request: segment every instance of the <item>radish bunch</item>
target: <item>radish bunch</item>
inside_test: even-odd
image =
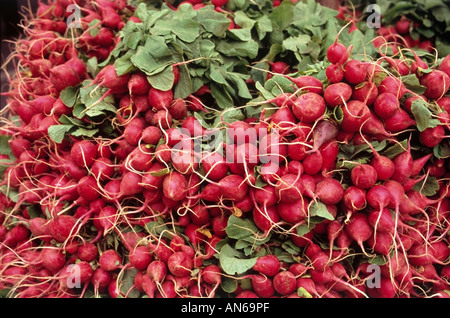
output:
[[[19,61],[16,75],[12,78],[0,136],[7,149],[1,148],[0,221],[0,287],[9,297],[142,297],[155,298],[226,297],[341,298],[448,297],[450,208],[448,173],[449,165],[450,56],[429,62],[410,49],[400,48],[400,54],[388,55],[380,46],[379,59],[370,60],[352,54],[352,47],[336,41],[327,48],[322,77],[311,74],[293,74],[291,64],[280,60],[270,62],[270,74],[258,87],[252,79],[245,83],[265,94],[269,85],[289,89],[263,101],[256,91],[255,100],[264,106],[258,114],[239,119],[229,115],[234,109],[215,109],[214,95],[206,84],[184,98],[177,97],[175,89],[158,90],[140,69],[120,73],[114,64],[107,64],[127,19],[140,23],[126,1],[75,1],[82,9],[81,31],[64,29],[69,1],[56,0],[39,6],[38,14],[26,29],[27,37],[17,42],[15,56]],[[106,110],[95,116],[75,116],[83,102],[87,113],[100,104]],[[188,63],[169,64],[175,85],[180,79],[180,67],[189,67]],[[227,1],[212,1],[218,13],[226,9]],[[61,140],[55,140],[55,129],[64,129]],[[194,9],[208,4],[191,0]],[[251,101],[243,109],[254,107]],[[99,98],[88,104],[93,95]]]

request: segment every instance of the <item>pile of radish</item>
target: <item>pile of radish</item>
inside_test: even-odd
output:
[[[450,56],[433,56],[431,42],[418,51],[381,30],[374,42],[378,57],[360,56],[338,39],[326,49],[326,58],[321,62],[322,74],[297,72],[282,58],[271,61],[266,80],[262,83],[250,78],[246,81],[253,99],[225,110],[218,108],[208,84],[180,99],[174,89],[163,90],[155,88],[139,68],[119,75],[113,63],[107,63],[121,39],[121,30],[130,22],[143,23],[135,14],[134,0],[49,0],[25,20],[24,37],[17,40],[11,60],[17,61],[16,73],[11,78],[0,129],[0,289],[2,297],[35,298],[138,297],[157,298],[421,298],[450,296],[450,158]],[[207,2],[188,0],[177,8],[186,13],[186,2],[197,10],[210,5],[230,19],[229,30],[240,27],[226,1]],[[72,12],[66,10],[72,3],[81,8],[81,26],[76,33],[65,23]],[[190,68],[189,62],[171,64],[173,86],[183,79],[180,68]],[[226,137],[212,150],[201,141],[210,141],[212,135]],[[226,116],[235,109],[244,109],[245,118]],[[403,24],[396,25],[397,33],[404,35]],[[149,8],[157,21],[158,9]]]

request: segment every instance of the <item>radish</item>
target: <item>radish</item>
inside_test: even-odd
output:
[[[358,60],[353,59],[348,61],[347,61],[344,66],[344,78],[348,83],[353,84],[357,84],[361,83],[366,79],[367,75],[367,65],[364,63]]]
[[[296,201],[302,198],[301,187],[301,182],[299,176],[289,173],[282,176],[275,186],[276,194],[280,202],[287,203],[291,203]]]
[[[323,95],[325,101],[328,106],[335,107],[341,105],[350,100],[352,93],[352,88],[347,83],[343,82],[339,82],[328,85],[325,89]]]
[[[344,78],[344,71],[342,66],[337,64],[330,64],[326,69],[326,76],[329,82],[332,83],[337,83],[341,82]]]
[[[253,265],[252,269],[264,275],[271,277],[275,276],[280,270],[281,265],[280,261],[277,256],[270,254],[262,256],[258,258],[255,264],[256,265]]]
[[[367,80],[357,85],[353,88],[352,99],[358,100],[368,105],[372,105],[376,100],[378,96],[378,89],[376,85],[372,82]]]
[[[135,72],[137,73],[132,74],[128,82],[128,93],[133,96],[134,95],[144,95],[148,94],[151,87],[151,86],[147,79],[146,75],[140,72]]]
[[[362,213],[356,213],[351,216],[349,220],[345,225],[345,230],[348,234],[360,247],[363,252],[366,253],[364,247],[363,243],[369,239],[373,232],[373,228],[369,223],[367,215]]]
[[[251,282],[253,291],[260,297],[263,298],[268,298],[272,297],[275,293],[275,291],[274,284],[271,278],[260,274],[253,274],[255,275],[251,275]]]
[[[41,257],[42,263],[43,266],[54,274],[55,274],[63,268],[66,262],[66,257],[61,250],[56,248],[51,247],[47,247],[42,249],[40,257]]]
[[[278,294],[283,295],[287,295],[291,293],[295,290],[297,284],[296,279],[293,273],[289,271],[280,271],[280,272],[276,274],[273,278],[273,287]]]
[[[376,182],[378,178],[377,173],[374,167],[368,164],[357,164],[356,166],[351,169],[351,179],[353,184],[358,187],[364,189],[368,189],[372,187]]]
[[[84,242],[86,243],[81,244],[78,249],[76,254],[79,259],[83,261],[90,262],[91,262],[97,259],[98,255],[98,249],[96,245],[92,243],[88,242]]]
[[[97,156],[97,148],[95,144],[91,141],[87,140],[81,140],[74,143],[70,151],[71,157],[76,164],[80,167],[91,167],[95,160]]]
[[[438,99],[444,96],[448,91],[450,87],[450,76],[440,70],[436,69],[431,72],[426,74],[419,78],[420,84],[426,87],[425,96],[431,99]]]
[[[291,224],[296,224],[302,221],[307,217],[308,213],[308,206],[310,202],[307,198],[303,197],[296,201],[284,202],[279,202],[277,206],[278,216],[283,220]]]
[[[171,90],[163,91],[157,89],[152,87],[149,91],[148,94],[148,101],[151,107],[155,108],[157,110],[168,110],[170,107],[173,100],[173,93]]]
[[[309,93],[302,94],[295,100],[292,107],[292,111],[297,119],[305,123],[311,123],[322,117],[326,109],[325,99],[321,95],[311,92],[307,92]]]
[[[152,260],[152,256],[148,247],[144,246],[138,246],[130,252],[129,256],[129,260],[132,265],[138,270],[142,270],[146,269]]]
[[[77,221],[73,216],[67,215],[59,215],[49,221],[49,231],[54,239],[59,242],[64,242],[71,237],[77,233],[76,225]]]
[[[370,115],[370,110],[366,104],[360,101],[356,100],[350,100],[349,102],[343,105],[339,106],[342,110],[342,119],[340,123],[341,129],[347,132],[357,132],[361,129],[362,124],[368,120]]]
[[[152,260],[148,265],[146,271],[147,276],[151,278],[153,282],[157,284],[161,284],[164,280],[168,273],[168,269],[166,263],[160,260]]]
[[[293,78],[286,75],[284,76],[286,77],[292,81],[297,87],[303,91],[321,94],[323,93],[323,83],[318,79],[312,76],[306,75],[302,75],[298,77],[294,78]]]
[[[341,43],[338,43],[337,40],[327,48],[326,55],[330,63],[335,64],[344,64],[347,60],[349,55],[348,54],[348,50],[346,46]]]
[[[406,89],[405,86],[401,80],[402,79],[392,76],[386,76],[381,82],[378,87],[378,90],[379,94],[388,93],[390,93],[397,97],[397,99],[401,99],[406,93]]]
[[[191,257],[184,252],[178,251],[180,252],[175,252],[168,258],[167,263],[168,270],[175,276],[182,276],[189,275],[191,271],[193,268],[193,261]]]
[[[391,179],[400,183],[404,183],[411,175],[412,171],[413,160],[411,152],[411,147],[409,141],[408,143],[408,148],[403,152],[399,154],[392,159],[393,162],[395,167],[393,175],[392,174]]]
[[[441,143],[446,137],[446,132],[444,128],[445,127],[441,125],[437,125],[439,126],[427,128],[419,133],[419,138],[421,143],[425,146],[429,148],[433,148]]]
[[[382,119],[386,119],[395,115],[395,114],[398,110],[400,106],[399,100],[398,99],[394,94],[388,93],[382,93],[380,94],[379,94],[374,103],[374,111],[378,117]]]
[[[416,126],[416,122],[408,113],[408,112],[401,108],[396,111],[394,115],[383,120],[385,128],[388,132],[392,133],[396,133],[401,132],[412,126]]]
[[[343,199],[344,195],[344,190],[341,183],[337,180],[332,178],[326,178],[318,183],[317,182],[315,190],[316,194],[320,201],[324,203],[333,205],[339,203]]]
[[[368,216],[368,220],[370,224],[374,229],[375,233],[381,232],[394,233],[395,228],[395,224],[394,219],[389,209],[385,207],[384,207],[380,209],[373,209],[369,212]]]
[[[248,186],[243,177],[239,175],[234,174],[230,174],[221,179],[217,184],[224,198],[228,200],[232,200],[238,202],[242,200],[247,196],[248,192]]]
[[[102,269],[108,272],[112,272],[118,269],[122,266],[122,259],[121,257],[116,250],[112,249],[107,249],[100,254],[99,259],[99,264]]]

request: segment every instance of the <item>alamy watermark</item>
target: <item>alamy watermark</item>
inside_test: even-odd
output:
[[[67,287],[72,289],[75,288],[80,288],[81,286],[81,270],[79,265],[77,264],[71,264],[67,266],[66,271],[67,276],[66,283]]]
[[[66,11],[68,13],[72,13],[68,16],[67,20],[67,24],[68,28],[81,28],[81,10],[79,6],[75,4],[69,4],[71,5],[67,6]]]
[[[367,13],[371,13],[368,17],[366,21],[368,27],[371,28],[380,28],[381,26],[381,9],[379,5],[375,4],[372,4],[368,5],[365,11]]]

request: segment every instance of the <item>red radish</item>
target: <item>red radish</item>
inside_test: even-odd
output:
[[[71,237],[77,233],[77,227],[76,229],[77,220],[73,216],[67,215],[59,215],[50,221],[49,225],[49,229],[52,236],[56,241],[60,242],[64,242]]]
[[[443,125],[436,125],[438,126],[434,127],[427,128],[419,133],[420,142],[426,147],[431,148],[433,148],[441,143],[446,137],[446,132]]]
[[[179,120],[186,118],[188,114],[188,109],[184,100],[180,98],[176,98],[172,100],[172,101],[169,108],[169,112],[172,116],[174,119]]]
[[[352,183],[356,186],[363,189],[368,189],[372,187],[376,182],[378,178],[376,170],[371,165],[367,164],[357,164],[356,166],[352,168],[351,173],[351,175]]]
[[[323,95],[323,97],[327,105],[333,107],[344,104],[346,102],[351,98],[352,94],[352,88],[346,83],[342,82],[338,82],[328,85],[325,89]]]
[[[135,268],[139,270],[143,270],[146,269],[152,260],[152,256],[148,247],[144,246],[138,246],[130,252],[129,257],[130,263],[132,263]]]
[[[82,140],[73,144],[73,145],[70,151],[73,161],[80,167],[91,167],[94,161],[97,156],[97,148],[95,144],[91,141],[87,140]]]
[[[326,76],[330,83],[337,83],[342,81],[344,77],[344,71],[342,66],[340,65],[334,64],[330,64],[326,69]]]
[[[168,271],[166,263],[160,260],[152,260],[148,265],[146,271],[147,276],[151,278],[155,283],[159,284],[163,282],[168,273]]]
[[[178,251],[180,252],[174,252],[169,258],[167,262],[167,265],[170,272],[171,273],[175,276],[182,276],[189,275],[193,267],[193,260],[184,252]]]
[[[412,126],[416,125],[416,121],[408,114],[408,112],[401,108],[394,114],[394,115],[390,117],[383,120],[385,128],[388,132],[394,133],[401,132]]]
[[[431,72],[426,74],[420,78],[420,84],[426,87],[425,96],[431,99],[438,99],[444,96],[448,91],[450,87],[450,76],[444,72],[436,69]]]
[[[438,67],[439,70],[445,73],[449,76],[450,76],[450,59],[449,55],[448,55],[444,57],[444,58]]]
[[[156,112],[152,118],[151,123],[153,125],[158,127],[162,129],[166,129],[170,127],[171,126],[173,122],[173,118],[169,111],[165,109],[161,109]]]
[[[136,195],[142,192],[142,188],[141,184],[142,182],[142,176],[139,174],[132,171],[128,171],[123,174],[121,179],[120,182],[120,190],[119,197],[124,196],[131,196]]]
[[[374,229],[374,231],[378,233],[379,230],[381,232],[394,233],[395,228],[395,224],[394,219],[389,209],[387,208],[383,208],[381,209],[373,209],[369,212],[368,219],[370,224]]]
[[[289,65],[285,62],[281,61],[278,61],[274,62],[269,62],[269,63],[271,67],[271,71],[275,73],[286,74],[290,73],[289,72]],[[221,0],[223,1],[225,0]]]
[[[253,291],[260,297],[264,298],[268,298],[273,296],[275,294],[275,290],[273,282],[271,278],[260,274],[253,274],[255,275],[251,275],[251,282]]]
[[[299,96],[294,102],[294,104],[292,107],[292,111],[297,118],[301,121],[305,123],[311,123],[315,121],[320,118],[324,114],[326,107],[324,98],[320,95],[312,92],[308,92]]]
[[[365,254],[365,250],[363,244],[363,243],[369,239],[373,232],[373,229],[369,222],[366,214],[360,213],[356,213],[351,216],[349,220],[345,226],[345,230],[352,239],[360,246]]]
[[[255,223],[255,225],[265,233],[269,233],[273,226],[280,221],[280,217],[277,210],[276,206],[268,206],[262,209],[258,208],[254,208],[252,215],[253,220]]]
[[[321,94],[323,93],[323,83],[318,79],[312,76],[306,75],[301,75],[301,76],[294,78],[287,76],[286,77],[292,81],[299,88],[303,91]]]
[[[161,131],[158,127],[152,126],[148,126],[142,131],[142,135],[141,137],[143,142],[147,144],[154,145],[156,145],[160,140],[163,136]]]
[[[399,100],[398,99],[394,94],[388,93],[382,93],[380,94],[379,94],[374,103],[374,111],[378,117],[382,119],[386,119],[395,115],[395,114],[398,110],[400,106]]]
[[[78,258],[82,260],[82,261],[91,262],[98,258],[98,249],[96,245],[92,243],[88,242],[85,242],[85,243],[79,246],[77,253]]]
[[[391,203],[392,198],[390,192],[387,187],[381,184],[377,184],[373,186],[367,191],[367,201],[371,207],[377,209],[381,211]]]
[[[347,82],[351,84],[357,84],[361,83],[366,79],[367,75],[367,65],[364,63],[358,60],[353,59],[348,61],[347,61],[344,66],[344,77]]]
[[[301,182],[299,176],[290,173],[283,175],[280,179],[276,184],[276,194],[280,202],[287,203],[291,203],[296,201],[302,198],[301,187]]]
[[[307,217],[308,211],[309,200],[304,197],[296,201],[290,202],[279,202],[277,206],[278,215],[285,221],[291,224],[295,224],[301,222]]]
[[[227,176],[220,180],[217,184],[221,191],[224,198],[230,200],[236,201],[238,202],[242,200],[247,196],[248,190],[248,186],[243,177],[239,175],[232,174]]]
[[[116,250],[112,249],[107,249],[100,254],[99,260],[99,264],[102,269],[106,271],[110,272],[114,271],[118,269],[122,266],[122,259],[121,257]]]
[[[128,91],[130,95],[143,95],[148,94],[149,90],[150,90],[151,86],[147,79],[146,75],[140,72],[139,72],[132,74],[128,82]]]
[[[264,256],[258,257],[258,258],[255,264],[252,268],[254,270],[264,275],[272,277],[276,275],[280,270],[280,268],[281,264],[279,259],[275,255],[269,254]]]
[[[386,76],[382,81],[378,87],[378,90],[379,94],[386,93],[390,93],[397,97],[397,99],[400,99],[405,95],[406,91],[405,85],[403,83],[399,78],[392,76]]]
[[[297,284],[296,279],[293,273],[289,271],[281,271],[273,277],[273,286],[276,292],[280,294],[281,295],[287,295],[291,293],[295,290]]]
[[[366,104],[360,101],[356,100],[351,100],[345,104],[340,106],[342,110],[342,120],[340,124],[341,129],[347,132],[357,132],[361,129],[362,124],[368,120],[370,115],[370,110]]]
[[[77,191],[80,196],[88,201],[93,201],[100,197],[100,191],[98,185],[98,181],[92,176],[87,175],[89,176],[82,177],[79,181],[78,185],[77,186]]]
[[[137,146],[142,136],[143,131],[146,126],[144,118],[138,117],[130,120],[125,127],[125,128],[123,132],[123,136],[129,145],[133,146]]]
[[[408,19],[404,18],[400,18],[395,24],[395,28],[398,33],[401,34],[405,34],[409,33],[410,29],[411,23]]]
[[[347,208],[351,209],[352,211],[356,211],[361,210],[365,208],[367,204],[366,195],[366,191],[363,189],[359,187],[352,185],[345,189],[343,196],[343,202]]]
[[[55,274],[63,268],[66,262],[66,258],[62,251],[60,249],[52,247],[46,247],[42,249],[41,254],[42,264],[43,266],[54,274]]]
[[[353,88],[352,99],[355,99],[360,101],[363,102],[368,105],[372,105],[375,101],[378,95],[378,89],[376,85],[372,82],[367,80],[357,85]]]
[[[395,157],[392,160],[395,166],[394,172],[392,176],[391,175],[391,179],[400,183],[402,183],[406,181],[411,175],[412,171],[413,159],[411,153],[411,147],[409,141],[408,143],[408,148],[403,152],[399,154]]]
[[[92,83],[97,84],[109,89],[107,94],[114,93],[123,93],[127,92],[128,88],[128,83],[132,75],[129,73],[120,76],[119,77],[117,73],[114,65],[112,64],[106,66],[98,73],[96,77]]]
[[[157,110],[168,110],[173,100],[173,94],[172,90],[162,91],[152,87],[149,91],[148,94],[148,99],[150,106],[156,109]]]
[[[302,164],[304,169],[304,173],[310,175],[314,175],[318,174],[321,170],[322,169],[323,161],[322,152],[318,151],[317,151],[310,154],[306,154],[308,155],[302,160]]]
[[[315,191],[317,196],[319,200],[326,204],[330,204],[332,205],[336,204],[341,201],[344,195],[344,190],[341,183],[337,180],[333,178],[325,178],[325,179],[317,183]]]
[[[334,43],[328,47],[326,52],[327,58],[331,64],[343,64],[347,61],[348,57],[348,50],[346,46],[341,43],[338,43],[336,40],[335,43]]]

